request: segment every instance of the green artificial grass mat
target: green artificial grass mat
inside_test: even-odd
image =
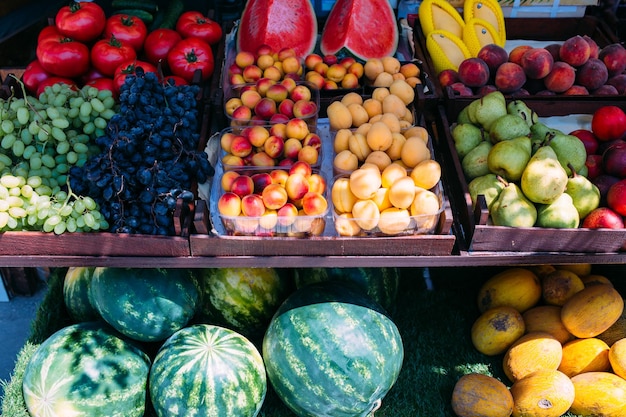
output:
[[[508,386],[512,385],[503,374],[500,355],[491,357],[479,353],[472,345],[470,334],[472,324],[479,314],[476,298],[479,287],[485,280],[506,267],[454,268],[399,268],[401,284],[396,308],[390,313],[402,336],[405,356],[403,366],[397,382],[383,400],[382,407],[374,413],[376,417],[455,417],[450,404],[450,400],[455,383],[463,375],[473,371],[493,376],[504,382]],[[72,323],[64,306],[62,294],[62,282],[66,270],[57,268],[50,277],[48,291],[33,323],[31,336],[19,354],[11,380],[2,382],[5,387],[2,409],[2,417],[30,417],[23,402],[21,384],[24,370],[29,359],[40,343],[57,330]],[[270,387],[259,417],[294,417],[293,413],[284,405]],[[622,279],[626,266],[594,266],[593,273],[604,274],[613,281],[617,289],[626,295],[626,282]],[[148,410],[145,417],[153,417],[153,410]],[[576,417],[568,412],[564,417]],[[425,273],[431,276],[429,280],[424,278]]]

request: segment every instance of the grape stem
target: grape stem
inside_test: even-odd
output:
[[[15,79],[20,86],[23,96],[26,105],[35,113],[39,116],[41,120],[45,119],[45,115],[42,115],[39,110],[36,109],[28,99],[28,95],[26,90],[25,85],[22,81],[13,74],[10,74],[11,77]],[[46,132],[49,136],[51,132],[44,129],[38,119],[34,119],[38,126]],[[12,90],[13,96],[15,91]]]

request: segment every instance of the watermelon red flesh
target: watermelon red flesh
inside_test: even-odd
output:
[[[325,55],[341,55],[344,49],[350,54],[365,61],[372,58],[380,58],[394,55],[398,46],[399,34],[395,14],[388,0],[337,0],[331,10],[322,31],[320,42],[320,50]]]
[[[151,370],[149,380],[150,395],[158,417],[183,416],[245,417],[252,417],[258,415],[267,391],[267,382],[262,357],[256,348],[248,339],[233,331],[222,327],[203,324],[197,324],[182,329],[167,339],[158,352]]]
[[[389,317],[379,310],[380,306],[354,287],[338,282],[325,282],[318,284],[312,284],[293,293],[279,309],[269,326],[263,341],[263,356],[269,380],[281,400],[300,417],[366,417],[380,403],[398,377],[403,361],[403,345],[398,329]]]
[[[293,48],[298,58],[302,59],[314,50],[317,39],[318,26],[314,9],[311,0],[249,0],[246,4],[237,31],[237,50],[255,53],[260,45],[268,45],[276,52],[283,48]]]
[[[147,384],[150,362],[148,356],[131,343],[121,338],[103,322],[85,322],[66,327],[53,334],[41,344],[30,359],[26,367],[23,380],[23,394],[30,416],[37,417],[140,417],[144,415]]]

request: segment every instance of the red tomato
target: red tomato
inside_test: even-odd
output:
[[[84,85],[95,87],[100,90],[108,90],[113,93],[113,97],[117,99],[117,93],[115,89],[115,84],[113,78],[105,77],[96,78],[89,81]]]
[[[104,38],[110,38],[114,36],[119,40],[125,43],[130,44],[135,51],[141,51],[148,32],[146,24],[139,18],[125,14],[116,14],[109,17],[106,21],[104,32]]]
[[[61,7],[55,17],[55,24],[61,34],[81,42],[91,42],[100,36],[104,30],[106,19],[105,13],[101,6],[94,2],[72,2],[71,5]]]
[[[144,54],[147,61],[155,65],[158,65],[160,61],[163,65],[167,66],[167,56],[169,52],[183,37],[173,29],[163,28],[152,30],[149,34],[148,34],[144,42]]]
[[[104,75],[97,70],[92,66],[87,72],[80,77],[80,83],[85,84],[92,80],[104,77]]]
[[[63,37],[63,35],[59,32],[57,27],[54,25],[50,25],[46,26],[39,32],[38,37],[38,43],[45,41],[46,39]]]
[[[211,46],[201,39],[193,37],[189,37],[177,43],[168,55],[168,63],[171,73],[181,77],[189,82],[193,81],[195,70],[201,70],[201,79],[206,80],[212,75],[214,68],[214,60]]]
[[[135,60],[137,56],[134,48],[129,44],[119,40],[113,35],[107,39],[102,39],[96,42],[91,49],[91,58],[92,66],[103,75],[111,77],[113,76],[117,67],[126,62]]]
[[[53,76],[39,83],[36,94],[38,98],[44,91],[46,86],[51,86],[58,83],[63,83],[69,85],[72,89],[76,90],[78,89],[75,82],[71,79],[64,77],[59,77]]]
[[[87,72],[90,66],[90,52],[88,47],[83,43],[67,38],[58,38],[50,37],[38,43],[36,50],[36,55],[42,67],[48,72],[54,75],[70,78],[77,77]]]
[[[190,84],[183,78],[175,75],[171,75],[164,77],[162,81],[164,83],[162,84],[167,84],[171,83],[176,86],[186,85]]]
[[[222,36],[222,31],[221,26],[217,22],[210,19],[198,11],[188,11],[181,14],[176,24],[176,31],[180,33],[183,38],[193,37],[197,37],[202,39],[210,45],[214,45],[218,43]]]
[[[133,60],[120,65],[115,71],[114,78],[114,83],[115,93],[119,93],[120,90],[125,81],[127,76],[135,73],[135,72],[138,67],[142,67],[145,72],[149,72],[158,73],[156,66],[155,66],[148,62],[139,60]]]
[[[27,65],[22,76],[22,80],[28,92],[32,94],[36,93],[38,85],[52,76],[51,74],[44,70],[39,61],[35,59]]]

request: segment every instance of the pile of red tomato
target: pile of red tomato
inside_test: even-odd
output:
[[[27,65],[22,78],[28,91],[38,96],[46,86],[61,82],[74,86],[92,85],[100,89],[108,89],[117,94],[127,75],[134,73],[136,68],[142,67],[144,71],[163,74],[165,79],[171,79],[177,84],[186,84],[192,82],[195,72],[200,69],[202,81],[209,79],[214,69],[214,60],[212,46],[217,44],[222,36],[221,26],[198,11],[185,11],[178,18],[175,29],[159,28],[149,31],[145,23],[137,17],[124,14],[115,14],[108,17],[98,4],[91,2],[75,2],[58,10],[55,19],[55,23],[44,28],[38,36],[35,60]]]

